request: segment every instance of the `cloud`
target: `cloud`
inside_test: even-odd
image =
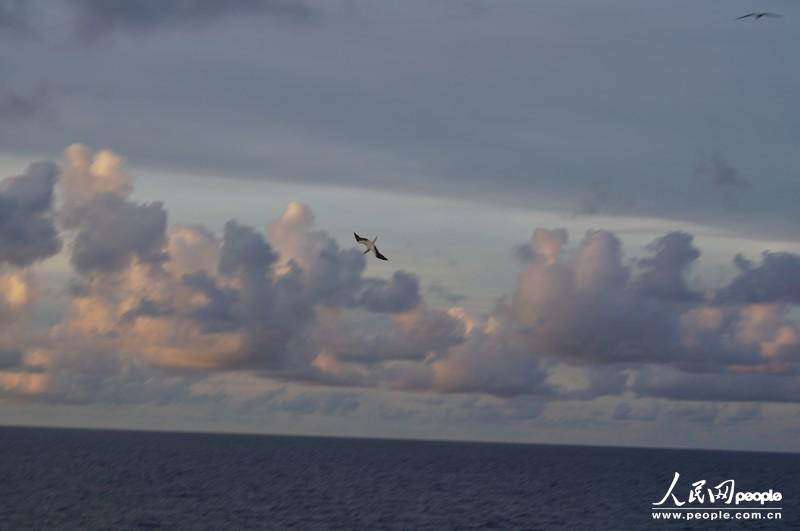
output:
[[[526,349],[503,331],[499,330],[481,330],[473,329],[466,341],[451,348],[447,355],[432,364],[433,377],[432,388],[437,391],[451,393],[483,393],[506,397],[523,394],[548,395],[554,393],[546,381],[548,373],[539,356]]]
[[[418,305],[420,301],[418,278],[414,275],[403,271],[395,271],[389,281],[381,279],[368,279],[363,282],[354,303],[373,312],[400,312],[412,309]]]
[[[0,35],[7,33],[14,36],[25,35],[32,31],[30,15],[30,3],[23,0],[0,0]]]
[[[11,317],[17,317],[32,303],[36,293],[33,276],[31,272],[24,270],[16,270],[18,271],[0,273],[0,319],[8,319]]]
[[[534,234],[533,248],[537,257],[519,277],[509,307],[510,317],[522,327],[525,342],[530,350],[567,360],[599,363],[669,356],[670,345],[675,342],[674,315],[668,304],[643,297],[634,287],[630,271],[622,262],[621,245],[617,237],[607,231],[589,231],[570,262],[561,261],[561,253],[566,234],[559,234],[554,238],[552,233],[539,229]]]
[[[83,209],[77,211],[70,216],[70,226],[81,228],[72,245],[72,263],[79,272],[117,271],[126,267],[134,257],[144,262],[157,263],[165,259],[163,251],[167,221],[167,214],[161,203],[137,204],[109,195],[103,195],[98,197]]]
[[[461,420],[494,423],[500,423],[509,422],[522,423],[539,418],[546,409],[547,401],[528,397],[509,399],[488,399],[478,396],[472,396],[463,400],[456,416]]]
[[[68,211],[83,208],[99,197],[104,196],[111,196],[121,199],[127,198],[133,190],[131,177],[123,170],[123,159],[110,150],[101,150],[95,153],[87,147],[81,144],[73,144],[65,149],[59,184],[64,194],[65,204]]]
[[[475,315],[459,307],[435,308],[424,299],[417,276],[404,271],[385,272],[386,278],[365,277],[366,259],[354,246],[343,249],[329,233],[316,228],[312,209],[294,201],[263,232],[231,219],[219,236],[203,226],[167,226],[167,212],[160,203],[140,204],[129,199],[134,185],[117,154],[74,145],[67,149],[61,171],[53,164],[32,165],[24,175],[7,179],[2,186],[0,235],[9,243],[0,254],[9,271],[0,271],[0,316],[15,332],[0,336],[0,387],[6,395],[78,403],[105,397],[116,401],[191,400],[190,385],[216,374],[236,371],[275,381],[339,387],[384,387],[398,390],[490,396],[506,405],[515,401],[588,400],[604,395],[732,402],[800,401],[796,391],[800,364],[800,330],[794,320],[791,278],[800,278],[800,257],[789,253],[765,253],[759,265],[737,256],[738,275],[726,286],[700,296],[685,279],[701,254],[689,233],[671,232],[646,245],[644,257],[626,257],[621,240],[609,231],[591,230],[572,245],[567,230],[537,228],[525,246],[527,257],[513,292],[500,298],[491,313]],[[68,308],[58,324],[42,329],[25,316],[38,294],[31,264],[57,252],[62,238],[69,240],[74,277]],[[353,405],[313,405],[299,397],[278,405],[285,410],[343,412]],[[649,415],[620,404],[612,416],[618,420],[641,419]],[[52,205],[56,179],[62,202]],[[53,219],[63,220],[63,235]]]
[[[653,421],[657,419],[660,413],[660,409],[657,403],[650,403],[645,406],[635,405],[628,401],[620,401],[613,410],[611,416],[612,420],[625,421]]]
[[[364,332],[361,328],[352,333],[342,332],[343,321],[329,315],[326,334],[320,338],[320,343],[326,345],[328,352],[336,355],[339,360],[369,364],[393,360],[420,361],[444,355],[451,347],[464,341],[465,325],[456,313],[420,307],[410,311],[393,315],[388,323],[383,323],[377,330]]]
[[[712,156],[710,168],[705,164],[700,165],[697,172],[701,175],[709,175],[711,184],[718,189],[745,189],[751,186],[750,182],[741,176],[738,171],[718,154],[716,153]]]
[[[706,404],[702,405],[682,405],[672,408],[664,414],[669,418],[696,424],[703,424],[707,425],[714,424],[717,420],[720,414],[720,408],[713,404]]]
[[[629,388],[641,395],[688,400],[732,400],[738,395],[741,400],[796,400],[796,393],[790,390],[800,358],[800,331],[792,318],[786,297],[766,296],[762,299],[744,296],[756,280],[749,281],[756,268],[745,268],[737,278],[707,299],[689,289],[685,279],[688,268],[701,254],[687,233],[669,233],[646,247],[651,256],[635,261],[635,271],[624,265],[620,242],[612,233],[591,230],[573,253],[564,253],[565,236],[541,230],[530,244],[535,258],[520,275],[507,315],[523,328],[517,330],[527,353],[536,353],[541,360],[553,360],[588,368],[589,374],[597,374],[600,367],[629,371],[635,376],[624,385],[621,373],[608,372],[609,380],[587,385],[588,392],[571,392],[573,396],[591,397],[606,392],[614,395]],[[784,276],[797,277],[792,269],[766,267],[759,271],[758,284]],[[736,391],[749,377],[764,384]]]
[[[30,165],[24,174],[4,179],[0,184],[0,264],[7,264],[22,267],[56,254],[61,249],[61,241],[53,220],[52,204],[58,169],[53,163],[36,163]]]
[[[664,366],[648,366],[638,372],[632,390],[642,396],[680,400],[742,402],[800,402],[799,381],[798,377],[788,374],[755,372],[724,372],[688,373]]]
[[[517,245],[512,248],[512,255],[523,263],[534,262],[534,261],[553,264],[568,240],[568,234],[566,230],[562,228],[554,229],[550,230],[542,228],[538,228],[534,230],[531,242]]]
[[[253,229],[242,225],[234,221],[228,221],[225,226],[220,260],[218,268],[220,273],[225,276],[241,275],[256,282],[267,275],[268,270],[276,258],[271,248],[260,234]]]
[[[629,210],[635,206],[635,202],[628,198],[624,190],[612,190],[609,186],[595,182],[586,187],[580,200],[572,213],[573,217],[582,216],[589,216],[601,214],[610,214],[619,213],[626,210]]]
[[[52,96],[52,89],[45,85],[40,85],[23,91],[11,88],[0,89],[0,121],[4,127],[13,126],[35,122],[43,122],[52,121],[54,114]]]
[[[700,251],[692,245],[693,237],[687,233],[679,232],[673,232],[654,240],[646,249],[651,252],[652,256],[638,261],[638,266],[641,271],[638,283],[638,289],[646,296],[677,300],[687,300],[698,299],[701,295],[690,290],[685,279],[685,275],[690,265],[700,257]]]
[[[296,415],[320,414],[330,416],[344,416],[349,415],[358,410],[361,405],[359,398],[355,394],[339,392],[333,393],[312,393],[306,392],[292,394],[281,388],[278,392],[267,394],[264,399],[256,398],[248,401],[247,407],[259,406],[266,407],[271,410],[285,412]]]
[[[4,370],[17,368],[21,365],[23,358],[23,352],[15,349],[0,349],[0,371]]]
[[[721,423],[725,425],[731,426],[743,423],[748,423],[757,421],[763,419],[763,411],[760,404],[740,404],[734,409],[724,408],[724,415],[721,420]]]
[[[451,290],[440,281],[435,281],[426,288],[426,292],[432,296],[440,299],[445,302],[449,303],[451,305],[457,305],[468,297],[462,294],[457,293]]]
[[[62,215],[65,226],[78,232],[72,244],[72,263],[78,271],[83,273],[120,271],[129,265],[134,258],[146,263],[157,263],[166,259],[163,250],[167,225],[167,214],[161,203],[139,204],[126,199],[132,191],[131,179],[122,169],[123,160],[111,151],[105,150],[94,153],[84,146],[76,144],[66,148],[60,179],[60,185],[64,195],[64,207]]]
[[[76,11],[76,35],[82,40],[92,42],[114,32],[134,34],[150,33],[161,29],[185,27],[191,28],[202,27],[217,23],[226,18],[233,17],[250,17],[264,15],[283,18],[294,21],[307,21],[314,15],[311,9],[304,1],[282,0],[234,0],[223,2],[212,0],[140,0],[133,2],[122,0],[70,0]]]
[[[418,278],[414,275],[403,271],[394,272],[389,280],[362,277],[367,261],[360,251],[352,248],[340,250],[336,241],[323,231],[312,230],[314,219],[313,213],[309,207],[297,202],[290,202],[283,214],[268,226],[268,233],[282,259],[279,269],[285,272],[295,267],[295,273],[304,288],[306,296],[332,306],[363,308],[373,312],[401,312],[413,309],[421,300]]]
[[[784,67],[791,59],[791,35],[775,34],[776,42],[745,43],[737,33],[696,32],[696,28],[621,4],[608,8],[609,23],[634,15],[638,23],[623,25],[623,31],[645,28],[668,40],[639,41],[646,49],[627,46],[611,32],[598,34],[595,16],[577,18],[574,6],[551,4],[544,18],[536,5],[517,2],[492,5],[485,15],[469,22],[477,30],[465,32],[464,20],[447,19],[409,31],[405,20],[434,20],[440,9],[423,2],[404,2],[402,7],[373,4],[363,10],[369,23],[355,26],[340,6],[328,2],[118,1],[66,1],[46,10],[50,54],[37,42],[14,42],[15,52],[6,58],[18,95],[45,72],[58,72],[59,83],[71,90],[70,104],[58,110],[70,132],[90,142],[121,146],[142,165],[256,178],[282,176],[296,183],[358,186],[425,195],[446,195],[503,205],[568,211],[582,182],[600,184],[584,211],[619,211],[608,201],[635,196],[640,214],[684,221],[709,221],[723,227],[742,222],[742,210],[709,208],[709,198],[681,168],[680,160],[712,139],[753,175],[747,229],[764,235],[793,237],[798,218],[791,200],[791,178],[798,170],[784,110],[798,74]],[[686,54],[720,38],[747,64],[758,63],[764,74],[745,80],[747,88],[723,98],[706,98],[707,90],[683,94],[677,106],[670,82],[706,68],[706,56]],[[577,35],[597,40],[604,63],[616,66],[604,71],[578,53],[555,56],[541,46],[555,28],[563,29],[555,39],[566,45]],[[5,150],[20,153],[48,152],[65,140],[66,131],[43,127],[33,135],[8,135]],[[59,37],[70,25],[75,14],[75,33],[110,44],[93,50],[91,61]],[[740,79],[741,61],[727,61],[705,79],[707,89]],[[306,32],[294,21],[315,20],[319,12],[331,13],[317,31]],[[355,45],[373,38],[375,31],[390,38],[388,50]],[[670,56],[669,65],[687,64],[680,70],[641,61],[655,52]],[[107,127],[109,117],[121,109],[136,109],[136,118]],[[336,61],[345,56],[362,67],[360,76],[348,75]],[[579,91],[587,82],[620,88],[619,78],[625,78],[624,90]],[[532,50],[543,70],[555,73],[544,80],[529,68]],[[460,44],[427,53],[442,34]],[[454,101],[445,88],[458,79],[464,96]],[[159,83],[152,83],[130,64],[146,64]],[[203,69],[191,62],[213,35],[216,44],[201,54]],[[461,61],[466,49],[481,50],[476,61]],[[296,61],[285,50],[302,50],[308,60]],[[732,126],[721,128],[710,116],[726,117]],[[712,9],[703,7],[696,20],[715,16]],[[502,54],[506,59],[501,65],[486,58]],[[32,4],[6,0],[6,7]],[[261,142],[241,141],[241,137],[267,139]],[[656,103],[640,96],[657,93]],[[731,113],[731,106],[754,112]],[[774,83],[758,83],[768,76]]]
[[[77,278],[67,314],[49,333],[50,340],[70,349],[63,357],[56,346],[48,346],[47,359],[59,361],[22,368],[5,376],[7,390],[60,397],[61,373],[72,375],[86,366],[81,351],[90,359],[101,351],[118,361],[97,365],[96,372],[112,379],[129,370],[128,355],[143,370],[148,367],[157,375],[169,370],[218,371],[245,369],[275,379],[337,385],[374,385],[374,378],[358,368],[352,371],[346,355],[358,356],[355,351],[342,353],[342,360],[330,352],[332,335],[325,332],[325,312],[356,310],[394,319],[399,327],[416,335],[418,347],[407,344],[396,334],[394,351],[382,351],[377,358],[419,358],[461,339],[457,322],[443,314],[440,324],[412,313],[421,301],[417,277],[399,270],[386,279],[364,277],[365,259],[354,249],[341,249],[326,232],[313,230],[313,214],[308,207],[294,203],[269,227],[277,246],[271,245],[260,231],[230,220],[219,238],[206,228],[179,226],[167,228],[166,213],[160,203],[141,204],[131,201],[132,181],[123,169],[122,158],[107,150],[96,152],[77,144],[66,149],[59,185],[64,199],[59,214],[71,240],[72,265]],[[34,181],[9,186],[9,196],[34,210],[50,205]],[[9,306],[25,304],[27,290],[8,288]],[[82,396],[97,387],[88,384],[75,391]],[[15,277],[0,277],[0,282],[20,284]],[[368,342],[359,341],[357,346],[363,353]]]
[[[725,303],[767,303],[782,302],[794,304],[800,304],[800,255],[790,253],[765,251],[761,257],[761,261],[757,266],[740,255],[736,256],[735,263],[740,273],[733,279],[727,287],[718,293],[718,301]]]

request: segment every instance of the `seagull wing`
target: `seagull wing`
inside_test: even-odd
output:
[[[359,243],[369,241],[367,238],[360,237],[357,233],[354,232],[355,240]]]
[[[378,251],[377,247],[374,247],[375,256],[379,259],[383,260],[388,261],[388,258],[387,258]]]
[[[763,16],[778,18],[780,18],[782,15],[774,13],[768,12],[769,13],[764,13]]]
[[[757,16],[756,15],[755,13],[750,13],[736,18],[736,20],[744,19],[745,18]]]

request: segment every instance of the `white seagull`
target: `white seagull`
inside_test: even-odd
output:
[[[369,239],[361,237],[354,232],[354,235],[357,242],[358,243],[366,246],[366,249],[363,254],[368,254],[371,250],[376,257],[377,258],[383,260],[389,260],[379,252],[375,244],[377,240],[377,236],[371,242]]]

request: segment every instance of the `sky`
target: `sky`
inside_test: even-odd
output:
[[[800,451],[800,209],[800,114],[795,112],[799,83],[800,6],[791,0],[675,0],[671,2],[560,0],[436,1],[284,0],[186,1],[0,0],[0,424],[794,451]],[[361,254],[351,233],[375,238],[388,263]],[[734,20],[751,11],[774,11],[783,17]]]

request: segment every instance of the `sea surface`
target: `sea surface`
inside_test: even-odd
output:
[[[792,454],[385,440],[246,435],[106,431],[27,428],[0,428],[0,529],[214,529],[576,529],[783,529],[800,528],[800,455]],[[657,522],[652,519],[651,503],[662,499],[676,471],[682,474],[674,492],[686,504],[691,483],[705,478],[708,487],[733,478],[739,491],[779,490],[782,494],[782,520],[717,523],[716,528],[708,521]]]

